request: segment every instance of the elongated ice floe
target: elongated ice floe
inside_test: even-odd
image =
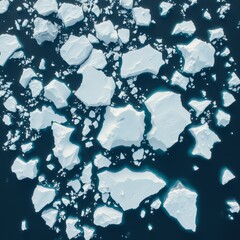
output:
[[[115,83],[112,77],[107,77],[102,71],[98,70],[93,67],[86,67],[82,73],[83,77],[82,82],[79,88],[75,93],[76,97],[80,100],[87,106],[95,107],[99,106],[103,106],[110,105],[115,89]]]
[[[93,238],[95,230],[95,229],[86,225],[83,226],[84,238],[85,240],[89,240]]]
[[[125,168],[117,172],[104,171],[98,174],[99,184],[98,188],[101,193],[109,193],[114,201],[125,211],[130,209],[134,209],[138,208],[141,202],[148,197],[158,193],[161,189],[165,187],[166,183],[162,178],[156,175],[150,170],[142,171],[133,171],[127,168]]]
[[[35,98],[36,97],[40,94],[43,88],[43,85],[41,81],[34,79],[35,80],[31,80],[31,82],[29,84],[29,88],[31,92],[32,96],[33,97]]]
[[[224,168],[226,169],[223,169],[221,179],[221,184],[223,185],[227,184],[227,183],[235,178],[235,176],[228,168]]]
[[[217,29],[212,29],[208,31],[209,35],[209,41],[212,42],[212,41],[220,39],[224,37],[224,33],[223,28],[215,28]]]
[[[154,150],[159,149],[165,151],[172,146],[177,142],[178,142],[179,136],[183,131],[187,125],[191,123],[190,117],[190,113],[182,106],[181,97],[180,95],[170,91],[161,91],[163,92],[158,92],[154,94],[146,100],[145,104],[152,117],[151,118],[152,127],[150,131],[147,136],[148,141]]]
[[[191,21],[183,21],[183,22],[176,24],[172,33],[172,35],[178,35],[178,34],[191,36],[192,35],[195,33],[196,29],[196,28],[193,22]]]
[[[43,16],[47,16],[51,14],[52,13],[56,13],[58,10],[58,5],[56,0],[37,0],[33,7],[34,7],[34,8],[38,13],[39,14]]]
[[[164,65],[164,62],[162,57],[162,53],[153,48],[149,45],[148,45],[144,47],[136,50],[133,50],[123,54],[122,58],[121,75],[122,78],[126,78],[135,76],[139,75],[143,73],[151,73],[155,75],[157,75],[162,65]]]
[[[104,118],[105,119],[101,130],[97,138],[100,143],[105,149],[109,150],[112,148],[119,146],[124,146],[129,147],[133,145],[140,146],[143,136],[145,128],[144,118],[145,116],[143,111],[141,112],[136,111],[131,105],[127,105],[126,107],[118,108],[111,107],[107,107],[106,112]]]
[[[70,138],[74,130],[74,128],[69,128],[57,123],[53,123],[52,125],[52,129],[54,138],[54,142],[55,146],[53,150],[55,157],[57,157],[60,164],[61,164],[62,168],[69,170],[73,169],[75,165],[77,165],[81,162],[78,156],[79,152],[79,148],[76,144],[71,143]]]
[[[188,189],[180,183],[178,183],[177,186],[173,187],[169,192],[165,201],[163,205],[166,210],[170,216],[174,217],[186,230],[190,230],[194,232],[196,231],[196,226],[197,208],[196,204],[197,198],[198,197],[197,193]]]
[[[46,224],[47,225],[51,228],[53,227],[57,220],[58,212],[58,210],[54,208],[50,208],[45,210],[44,210],[41,215],[41,216],[44,220]]]
[[[78,222],[78,218],[74,217],[68,217],[66,220],[66,232],[68,239],[72,239],[74,238],[81,232],[80,229],[77,228],[76,225]]]
[[[207,43],[199,39],[195,38],[189,44],[185,45],[177,45],[178,50],[181,52],[184,59],[184,64],[183,71],[186,73],[191,74],[195,74],[199,72],[204,68],[213,67],[215,62],[214,56],[215,54],[215,50],[213,46],[209,43]]]
[[[204,124],[199,126],[193,127],[189,129],[190,133],[192,134],[195,139],[195,146],[192,152],[193,156],[194,155],[202,156],[203,158],[210,159],[212,154],[211,151],[215,143],[220,142],[222,142],[221,141],[217,135],[210,129],[207,123]]]

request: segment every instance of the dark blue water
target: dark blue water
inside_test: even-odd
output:
[[[124,166],[128,166],[134,169],[148,168],[154,169],[167,179],[168,187],[158,195],[163,200],[169,188],[178,180],[195,190],[199,194],[198,201],[197,232],[192,233],[182,229],[178,223],[167,215],[162,207],[151,215],[147,204],[142,203],[138,210],[125,212],[123,225],[117,226],[110,226],[106,228],[97,228],[98,239],[109,240],[127,239],[132,240],[239,240],[240,215],[234,214],[234,221],[229,221],[226,200],[234,198],[240,203],[240,160],[239,155],[240,133],[240,119],[239,94],[233,93],[237,101],[227,110],[231,115],[231,122],[229,126],[223,129],[217,128],[214,123],[210,122],[211,128],[218,134],[222,141],[214,147],[212,158],[210,162],[198,157],[191,157],[190,152],[194,144],[194,140],[186,130],[184,134],[184,141],[175,145],[167,153],[157,152],[154,162],[149,158],[138,168],[129,160],[131,153],[130,149],[124,148],[118,148],[108,153],[113,159],[124,151],[129,158],[124,162],[118,161],[112,169],[119,169]],[[40,240],[67,239],[64,232],[57,234],[46,226],[40,215],[35,213],[31,200],[33,190],[37,184],[37,180],[28,180],[18,181],[10,169],[14,159],[21,153],[17,151],[4,151],[0,150],[0,211],[1,215],[0,222],[0,240]],[[216,1],[200,0],[198,4],[192,7],[187,13],[186,19],[193,20],[197,28],[196,36],[207,41],[207,29],[223,26],[228,42],[223,45],[228,46],[237,65],[229,70],[236,68],[239,75],[240,43],[239,45],[240,30],[236,28],[239,19],[240,2],[236,0],[229,1],[231,5],[231,9],[224,20],[220,20],[217,16],[216,11],[218,5]],[[141,75],[136,82],[136,87],[141,87],[142,91],[147,97],[157,90],[162,89],[172,89],[182,94],[184,106],[189,109],[187,102],[193,97],[199,97],[201,90],[206,89],[209,98],[216,101],[220,106],[222,86],[226,81],[227,71],[224,67],[224,59],[217,57],[214,68],[206,71],[208,77],[213,73],[217,73],[217,81],[205,80],[198,73],[194,78],[195,89],[190,89],[185,93],[176,88],[170,86],[160,79],[154,79],[148,74]],[[157,22],[148,28],[140,28],[141,32],[149,34],[154,38],[148,42],[153,42],[155,38],[162,38],[165,45],[170,46],[187,42],[183,37],[171,37],[171,31],[176,23],[183,20],[178,6],[165,18],[160,18],[158,10],[158,1],[143,0],[140,5],[151,9],[152,18]],[[47,71],[43,73],[43,81],[46,85],[53,77],[56,70],[68,67],[55,51],[56,43],[47,43],[40,47],[23,32],[11,30],[10,33],[17,34],[23,46],[25,54],[29,56],[36,56],[31,65],[37,67],[41,58],[46,58],[48,66],[51,62],[55,62],[55,67],[48,67]],[[38,172],[47,173],[47,179],[56,179],[57,171],[48,171],[44,161],[53,147],[53,138],[50,129],[42,132],[42,137],[36,141],[34,150],[26,155],[26,159],[37,156],[42,160]],[[0,68],[0,74],[7,74],[7,81],[13,82],[12,89],[19,102],[25,106],[25,99],[20,95],[22,88],[17,84],[22,70],[17,61],[9,61],[4,69]],[[5,33],[9,26],[13,26],[16,18],[27,16],[26,12],[18,13],[15,10],[20,1],[16,1],[11,4],[8,12],[0,16],[0,34]],[[94,147],[90,149],[85,148],[81,141],[81,127],[77,126],[71,141],[82,144],[81,154],[82,162],[91,162],[96,153],[104,151],[95,140]],[[221,169],[226,166],[231,169],[237,178],[222,187],[219,180]],[[170,78],[175,67],[179,67],[179,57],[175,56],[170,62],[161,69],[160,75],[164,75]],[[64,79],[69,83],[72,90],[76,90],[81,82],[81,76],[73,74]],[[62,187],[61,192],[64,193],[66,180],[79,173],[79,169],[75,169],[69,173],[65,179],[57,178]],[[0,147],[6,140],[6,134],[9,129],[0,121],[1,136],[0,141]],[[206,21],[201,17],[203,8],[208,8],[214,20]],[[78,23],[73,29],[62,29],[62,33],[73,33],[79,35],[79,29],[82,23]],[[79,206],[93,206],[91,195],[84,201],[79,201]],[[27,219],[29,227],[27,231],[21,232],[21,223],[22,219]],[[137,108],[146,109],[131,96],[130,103]],[[109,17],[113,22],[120,25],[122,19],[116,15]],[[147,210],[146,218],[141,219],[139,215],[142,208]],[[116,97],[117,93],[112,102],[120,106],[125,104]],[[195,163],[201,168],[196,172],[191,169]],[[72,96],[68,103],[76,106],[75,100]],[[107,5],[109,1],[99,1],[101,6]],[[150,232],[147,227],[149,223],[154,227]],[[98,109],[100,115],[104,115],[104,109]],[[1,102],[0,107],[1,112],[5,111]],[[16,129],[18,125],[14,124],[10,129]],[[149,128],[149,117],[145,120]],[[83,219],[87,223],[91,223],[90,219]],[[109,63],[107,71],[111,72],[111,68]],[[61,111],[68,116],[68,110]],[[148,148],[147,144],[143,142],[143,147]],[[64,231],[64,224],[59,225]],[[41,100],[36,106],[41,106]],[[82,32],[87,34],[87,29]],[[17,115],[15,122],[19,120]],[[81,110],[77,112],[82,115]]]

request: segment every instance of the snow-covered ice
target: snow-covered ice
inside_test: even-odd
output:
[[[227,113],[220,109],[219,108],[216,114],[217,125],[219,126],[226,127],[230,122],[231,118],[230,114]]]
[[[136,25],[141,26],[149,26],[151,22],[151,16],[150,11],[151,10],[140,7],[136,7],[132,9],[133,18],[136,22]]]
[[[58,210],[53,208],[49,208],[49,209],[44,210],[41,215],[44,220],[46,224],[47,225],[51,228],[53,227],[57,220],[58,212]]]
[[[223,168],[221,179],[221,184],[223,185],[227,184],[227,183],[235,178],[235,176],[229,169],[225,168],[224,170]]]
[[[22,87],[26,88],[31,80],[34,78],[37,78],[37,76],[35,72],[32,68],[23,68],[22,74],[20,78],[19,82],[22,86]]]
[[[196,28],[193,22],[191,21],[183,21],[183,22],[176,24],[176,25],[173,30],[172,33],[172,35],[176,35],[180,34],[182,35],[186,35],[190,36],[194,34],[196,30]]]
[[[211,101],[209,100],[191,100],[189,103],[189,104],[191,107],[192,108],[193,108],[196,114],[196,117],[199,117],[211,103]]]
[[[38,13],[39,14],[43,16],[47,16],[53,13],[56,13],[58,10],[58,5],[56,0],[37,0],[33,7],[35,8]]]
[[[187,86],[189,82],[189,78],[187,77],[186,77],[179,72],[177,71],[175,71],[171,79],[171,83],[172,85],[176,85],[183,89],[183,90],[187,90]]]
[[[76,237],[81,231],[76,226],[78,222],[78,218],[74,217],[68,217],[66,220],[66,232],[68,239],[72,239]]]

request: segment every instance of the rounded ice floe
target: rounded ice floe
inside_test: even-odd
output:
[[[1,34],[0,37],[0,66],[4,66],[7,61],[12,55],[15,51],[21,48],[21,44],[19,43],[18,39],[15,35],[5,34]]]
[[[40,46],[44,41],[54,42],[58,34],[58,29],[56,25],[55,25],[51,22],[42,18],[37,17],[34,21],[34,31],[33,36],[34,38]]]
[[[39,212],[40,211],[47,205],[51,203],[54,199],[56,195],[56,192],[54,188],[50,188],[41,186],[42,185],[37,185],[33,193],[32,198],[32,202],[34,206],[35,212]]]
[[[67,100],[71,93],[71,92],[67,86],[62,82],[59,81],[55,79],[53,79],[48,85],[44,87],[44,96],[53,102],[57,109],[61,108],[66,107],[68,104]]]
[[[132,9],[133,5],[133,1],[135,0],[120,0],[120,4],[123,8],[128,9]]]
[[[213,46],[209,43],[207,43],[199,39],[195,38],[189,44],[185,45],[177,45],[178,50],[180,51],[184,59],[184,64],[183,71],[186,73],[191,74],[195,74],[199,72],[204,68],[213,67],[215,62],[214,56],[215,54],[215,50]]]
[[[69,38],[65,43],[60,49],[60,54],[64,61],[65,61],[70,65],[79,65],[83,63],[89,56],[92,51],[93,47],[89,40],[84,36],[79,37],[72,35],[71,34]]]
[[[137,76],[143,73],[151,73],[155,75],[157,75],[159,71],[161,66],[165,64],[162,57],[162,53],[156,50],[149,45],[148,45],[144,47],[136,50],[133,50],[123,54],[122,58],[121,75],[122,78],[126,78],[130,77]]]
[[[103,72],[92,67],[86,67],[83,71],[82,73],[83,77],[82,82],[79,88],[75,93],[76,97],[80,100],[87,106],[95,107],[100,106],[105,106],[110,104],[115,90],[115,83],[112,77],[107,77]]]
[[[212,154],[211,151],[215,143],[220,142],[222,142],[221,141],[217,135],[210,129],[207,123],[204,124],[199,126],[193,127],[189,129],[190,133],[192,134],[195,139],[195,146],[192,152],[193,156],[194,155],[202,156],[203,158],[210,159]]]
[[[228,114],[223,111],[219,109],[216,114],[217,125],[222,127],[226,127],[230,122],[231,118],[230,114]]]
[[[80,229],[79,230],[76,226],[78,222],[78,218],[72,217],[68,217],[66,220],[66,232],[68,239],[70,239],[74,238],[81,232]]]
[[[222,94],[223,105],[224,107],[228,107],[232,105],[236,100],[232,94],[227,91],[223,91]]]
[[[129,147],[133,145],[140,146],[142,139],[143,141],[143,136],[145,128],[144,118],[145,116],[143,111],[141,112],[136,111],[131,105],[127,105],[126,107],[118,108],[111,107],[107,107],[106,112],[104,118],[105,119],[101,130],[97,138],[100,143],[105,149],[109,150],[112,148],[119,146],[125,146]]]
[[[112,43],[110,42],[116,43],[118,39],[118,35],[117,32],[114,27],[113,23],[109,20],[102,22],[98,24],[95,24],[94,29],[95,27],[96,33],[96,37],[100,40],[106,43],[107,44]]]
[[[130,209],[134,209],[138,208],[141,202],[152,195],[157,194],[160,190],[164,188],[166,184],[164,180],[149,170],[143,171],[133,171],[127,168],[125,168],[117,172],[104,171],[98,174],[99,184],[98,189],[102,194],[109,193],[114,201],[125,211]]]
[[[179,136],[184,130],[191,122],[190,118],[190,114],[183,106],[181,100],[181,95],[170,91],[161,91],[163,92],[158,92],[154,94],[146,100],[145,104],[148,110],[151,114],[151,119],[152,127],[150,131],[147,136],[148,141],[154,150],[159,149],[165,151],[169,148],[173,146],[177,141],[178,143]]]
[[[62,21],[64,23],[65,27],[69,27],[74,25],[78,22],[82,21],[84,18],[84,14],[82,9],[83,8],[79,6],[74,4],[66,3],[62,3],[62,4],[58,11],[58,16]]]
[[[229,169],[225,168],[224,170],[223,168],[221,179],[221,184],[223,185],[227,184],[227,183],[235,178],[235,176]]]
[[[113,208],[106,206],[100,206],[102,207],[97,207],[93,214],[94,222],[95,225],[103,227],[106,227],[110,225],[116,225],[121,224],[123,215],[122,212],[119,211]]]
[[[172,33],[172,35],[178,35],[178,34],[191,36],[192,35],[195,33],[196,29],[196,28],[193,22],[191,21],[183,21],[183,22],[176,24]]]
[[[196,192],[190,190],[185,187],[180,183],[178,183],[177,186],[173,187],[169,192],[165,201],[163,205],[166,210],[170,216],[174,217],[186,230],[190,230],[194,232],[196,231],[196,224],[197,208],[196,204],[197,198],[198,196]]]
[[[25,179],[26,178],[33,179],[37,176],[38,172],[37,165],[39,161],[37,160],[39,159],[33,159],[27,162],[18,157],[17,157],[14,162],[11,168],[12,172],[14,172],[19,180]]]
[[[29,83],[33,78],[37,78],[37,76],[33,69],[31,68],[24,68],[22,72],[22,74],[20,78],[19,82],[22,86],[22,87],[26,88]]]
[[[138,26],[149,26],[151,22],[151,16],[150,11],[151,10],[140,7],[135,7],[135,9],[134,7],[132,11],[133,17],[133,18]]]
[[[56,13],[58,10],[58,5],[56,0],[37,0],[37,2],[33,5],[35,6],[33,6],[36,11],[41,15],[43,16],[47,16],[51,14],[52,13]]]
[[[8,8],[9,8],[10,2],[7,0],[1,0],[0,3],[0,14],[2,14],[6,12],[7,12]]]
[[[16,112],[17,110],[17,100],[12,96],[10,96],[10,98],[9,96],[3,104],[6,109],[11,112]]]
[[[47,225],[51,228],[53,227],[57,220],[58,212],[58,210],[54,208],[50,208],[45,210],[44,210],[41,215],[41,216],[44,220],[46,224]]]

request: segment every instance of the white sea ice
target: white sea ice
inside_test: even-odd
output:
[[[212,41],[220,39],[224,37],[224,33],[223,28],[218,28],[216,29],[212,29],[208,31],[209,35],[209,41],[212,42]]]
[[[180,51],[184,59],[184,64],[183,71],[186,73],[191,74],[195,74],[199,72],[204,68],[213,67],[215,62],[214,56],[215,54],[215,50],[213,46],[209,43],[207,43],[199,39],[195,38],[189,44],[185,45],[177,45],[178,50]]]
[[[59,159],[58,160],[62,167],[68,170],[70,170],[80,163],[80,160],[78,156],[79,152],[79,146],[78,146],[70,141],[70,138],[72,134],[75,129],[74,128],[66,127],[62,125],[57,123],[53,123],[52,126],[54,141],[55,146],[53,150],[55,157]]]
[[[107,44],[112,43],[110,42],[116,43],[118,39],[118,35],[117,32],[114,27],[113,23],[109,20],[102,22],[98,24],[95,24],[94,29],[95,27],[96,33],[96,37],[100,40],[106,43]]]
[[[191,36],[192,35],[195,33],[196,29],[196,28],[193,22],[191,21],[183,21],[183,22],[176,24],[176,27],[175,25],[173,32],[172,30],[172,35],[178,35],[178,34]]]
[[[142,148],[140,150],[139,148],[136,152],[135,151],[132,155],[134,161],[140,160],[143,160],[144,153],[144,149]]]
[[[155,209],[155,210],[160,208],[160,207],[162,203],[160,199],[155,199],[151,204],[151,206],[150,204],[151,209]]]
[[[81,101],[87,106],[93,107],[110,105],[115,89],[115,83],[112,77],[107,77],[102,71],[98,70],[93,67],[86,67],[82,73],[83,77],[82,82],[79,88],[75,93],[76,97]]]
[[[31,142],[29,142],[21,145],[21,149],[23,153],[29,152],[33,147],[33,143]]]
[[[133,145],[140,146],[143,136],[145,127],[144,118],[145,116],[143,111],[141,112],[136,111],[130,104],[125,107],[116,108],[112,107],[107,107],[106,112],[104,118],[105,119],[101,130],[97,138],[100,143],[105,149],[109,150],[112,148],[119,146],[124,146],[129,147]]]
[[[37,76],[33,69],[31,68],[24,68],[21,76],[19,82],[22,86],[22,87],[26,88],[29,83],[33,78],[37,78]]]
[[[187,90],[187,86],[189,82],[189,78],[186,77],[181,74],[180,72],[176,71],[175,71],[171,79],[171,83],[172,85],[176,85],[183,89],[183,90]]]
[[[165,201],[163,205],[166,210],[170,216],[174,217],[186,230],[190,230],[194,232],[196,231],[196,226],[197,208],[196,204],[197,198],[198,196],[196,192],[190,190],[184,186],[180,183],[178,183],[177,186],[173,187],[169,192]]]
[[[36,0],[38,1],[34,4],[33,8],[34,6],[34,8],[38,13],[39,14],[43,16],[47,16],[51,14],[52,13],[56,13],[58,10],[58,5],[56,0]]]
[[[12,96],[10,96],[10,98],[9,96],[3,104],[6,109],[11,112],[16,112],[17,110],[17,100]]]
[[[165,16],[169,13],[170,9],[174,6],[172,3],[166,2],[162,1],[164,2],[161,2],[159,6],[160,10],[160,14],[161,16]]]
[[[228,82],[229,89],[233,89],[239,86],[240,84],[240,80],[236,73],[234,72],[233,71],[230,75],[229,79],[227,80]]]
[[[56,223],[58,214],[58,210],[54,208],[51,208],[44,210],[41,215],[41,216],[44,220],[47,226],[50,226],[48,227],[53,228],[54,224]]]
[[[211,101],[209,100],[191,100],[189,103],[189,104],[191,107],[192,108],[193,108],[196,114],[196,117],[199,117],[211,103]]]
[[[32,198],[32,202],[34,206],[35,212],[39,212],[40,211],[47,205],[51,203],[54,199],[56,195],[56,190],[53,188],[44,187],[40,185],[37,185],[33,193]]]
[[[132,9],[134,1],[135,0],[120,0],[120,4],[123,8],[128,9]]]
[[[1,0],[0,3],[0,14],[2,14],[8,11],[8,10],[10,3],[8,0]]]
[[[71,93],[70,89],[62,82],[58,81],[57,79],[53,79],[48,85],[44,87],[44,97],[45,97],[52,101],[56,107],[57,109],[62,108],[68,106],[68,102],[67,101]]]
[[[50,21],[39,17],[37,17],[34,21],[34,30],[33,37],[37,42],[40,46],[44,41],[54,42],[58,34],[58,30],[57,26]]]
[[[159,149],[165,151],[169,148],[173,146],[178,140],[180,134],[184,131],[185,127],[191,123],[190,117],[190,113],[183,107],[181,100],[181,95],[170,91],[159,91],[146,100],[145,104],[152,117],[151,118],[152,127],[150,131],[147,136],[148,141],[154,150]]]
[[[14,52],[22,47],[18,40],[18,39],[15,35],[5,34],[1,34],[0,37],[0,66],[4,66],[7,61],[12,55]]]
[[[94,161],[94,165],[99,169],[106,167],[109,167],[111,165],[111,161],[107,158],[101,154],[97,154],[99,155],[96,155]]]
[[[31,91],[32,97],[34,98],[38,96],[41,92],[43,89],[43,85],[41,81],[37,80],[32,80],[32,82],[31,80],[29,84],[29,88]]]
[[[62,3],[58,11],[58,16],[62,21],[64,23],[65,27],[69,27],[74,25],[78,22],[82,21],[84,18],[84,14],[82,9],[83,8],[79,6],[74,4],[68,3]]]
[[[222,127],[226,127],[230,122],[231,118],[230,114],[225,113],[224,111],[219,109],[216,114],[217,125]]]
[[[122,212],[119,211],[113,208],[106,206],[102,206],[96,208],[93,215],[94,219],[94,224],[98,226],[105,227],[109,226],[110,225],[116,225],[121,224],[123,215]]]
[[[223,168],[221,179],[221,184],[223,185],[227,184],[227,183],[235,178],[235,176],[229,169],[225,168],[224,170]]]
[[[82,177],[81,175],[80,179],[83,184],[90,184],[92,180],[91,181],[92,175],[92,164],[91,162],[89,163],[88,164],[84,166],[84,168],[82,172]]]
[[[93,47],[89,40],[84,36],[79,37],[72,35],[71,34],[69,38],[65,43],[60,49],[60,54],[64,61],[65,61],[70,65],[81,65],[89,56],[92,51]]]
[[[134,7],[132,10],[133,18],[138,26],[149,26],[151,22],[151,16],[150,11],[151,10],[140,7]]]
[[[94,228],[84,225],[83,227],[84,237],[85,240],[89,240],[93,238],[95,230]]]
[[[129,42],[130,36],[130,30],[125,28],[120,28],[122,29],[118,29],[118,34],[119,38],[123,44],[125,44]]]
[[[26,220],[23,220],[21,223],[21,229],[22,231],[26,231],[28,228],[28,224]]]
[[[231,200],[227,201],[227,203],[230,208],[230,212],[233,213],[239,213],[240,209],[240,206],[236,200]]]
[[[75,192],[78,193],[81,187],[81,184],[79,180],[78,179],[74,179],[70,181],[69,181],[67,185],[72,187]]]
[[[164,65],[164,62],[162,57],[162,53],[156,50],[149,45],[148,45],[144,47],[136,50],[133,50],[123,54],[122,58],[121,75],[122,78],[126,78],[135,76],[139,75],[143,73],[151,73],[155,75],[157,75],[162,65]]]
[[[18,157],[17,157],[11,167],[12,172],[14,172],[19,180],[25,179],[26,178],[33,179],[37,177],[38,171],[37,165],[38,165],[39,160],[37,159],[32,159],[27,162],[22,159]]]
[[[125,211],[130,209],[134,209],[138,208],[141,202],[145,199],[157,193],[164,188],[166,184],[164,180],[160,177],[156,175],[150,170],[140,171],[136,172],[131,170],[127,168],[123,168],[123,169],[117,172],[111,172],[107,170],[102,172],[98,174],[99,184],[98,189],[102,194],[106,193],[110,193],[113,200]]]
[[[212,154],[211,151],[215,143],[220,142],[222,142],[221,141],[217,135],[210,129],[207,123],[204,124],[199,126],[193,127],[189,129],[190,133],[192,134],[195,139],[195,146],[192,152],[193,156],[194,155],[202,156],[203,158],[210,159]]]
[[[78,218],[72,217],[68,217],[66,220],[66,232],[68,239],[70,239],[74,238],[81,232],[80,229],[77,228],[76,225],[78,222]]]
[[[227,91],[223,91],[222,94],[223,105],[224,107],[228,107],[232,105],[236,100],[232,94]]]

